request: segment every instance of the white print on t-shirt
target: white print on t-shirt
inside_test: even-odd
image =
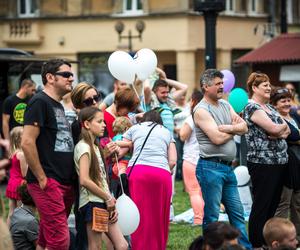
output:
[[[70,126],[66,118],[63,110],[58,108],[54,108],[55,118],[56,116],[57,128],[58,130],[56,136],[55,146],[54,151],[57,152],[73,152],[74,148],[74,145],[72,137],[71,132]]]

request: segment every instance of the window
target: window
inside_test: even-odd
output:
[[[249,14],[252,15],[258,15],[267,14],[268,12],[268,0],[250,0],[249,3],[250,4],[249,9]]]
[[[36,15],[37,7],[36,0],[18,0],[18,16],[21,17],[34,17]]]
[[[227,0],[226,3],[226,12],[230,14],[242,14],[246,13],[247,6],[246,3],[248,1],[244,0]]]
[[[135,15],[143,14],[143,0],[124,0],[123,3],[123,12],[124,14]]]
[[[299,24],[300,22],[300,1],[294,0],[288,0],[287,3],[287,20],[289,24]]]

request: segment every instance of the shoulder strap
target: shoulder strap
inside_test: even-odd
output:
[[[152,131],[158,124],[156,124],[153,126],[152,127],[148,133],[145,139],[145,141],[144,141],[140,151],[133,164],[128,175],[128,179],[129,178],[134,167],[144,147],[146,143],[146,142],[148,139]]]

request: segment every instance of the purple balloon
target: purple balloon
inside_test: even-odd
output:
[[[223,80],[224,84],[224,91],[225,93],[229,93],[234,86],[235,84],[235,78],[233,73],[229,70],[225,70],[227,69],[220,71],[222,72],[224,76]]]

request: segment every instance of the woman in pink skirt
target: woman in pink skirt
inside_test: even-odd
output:
[[[9,211],[7,220],[7,224],[10,225],[10,216],[12,215],[13,211],[17,206],[17,202],[20,198],[17,192],[18,187],[24,182],[28,167],[21,147],[21,140],[23,131],[23,127],[19,126],[12,129],[10,133],[10,144],[11,166],[9,174],[9,179],[8,184],[6,190],[6,195],[9,199]]]
[[[131,197],[139,209],[140,215],[140,223],[137,229],[131,236],[133,250],[165,250],[167,245],[169,226],[169,218],[172,190],[171,169],[175,166],[177,158],[175,143],[171,134],[163,125],[160,115],[157,111],[152,110],[145,113],[143,118],[143,122],[132,126],[123,136],[123,141],[129,141],[133,143],[133,155],[129,163],[127,171],[129,182],[129,189]],[[149,133],[148,140],[145,139]]]

